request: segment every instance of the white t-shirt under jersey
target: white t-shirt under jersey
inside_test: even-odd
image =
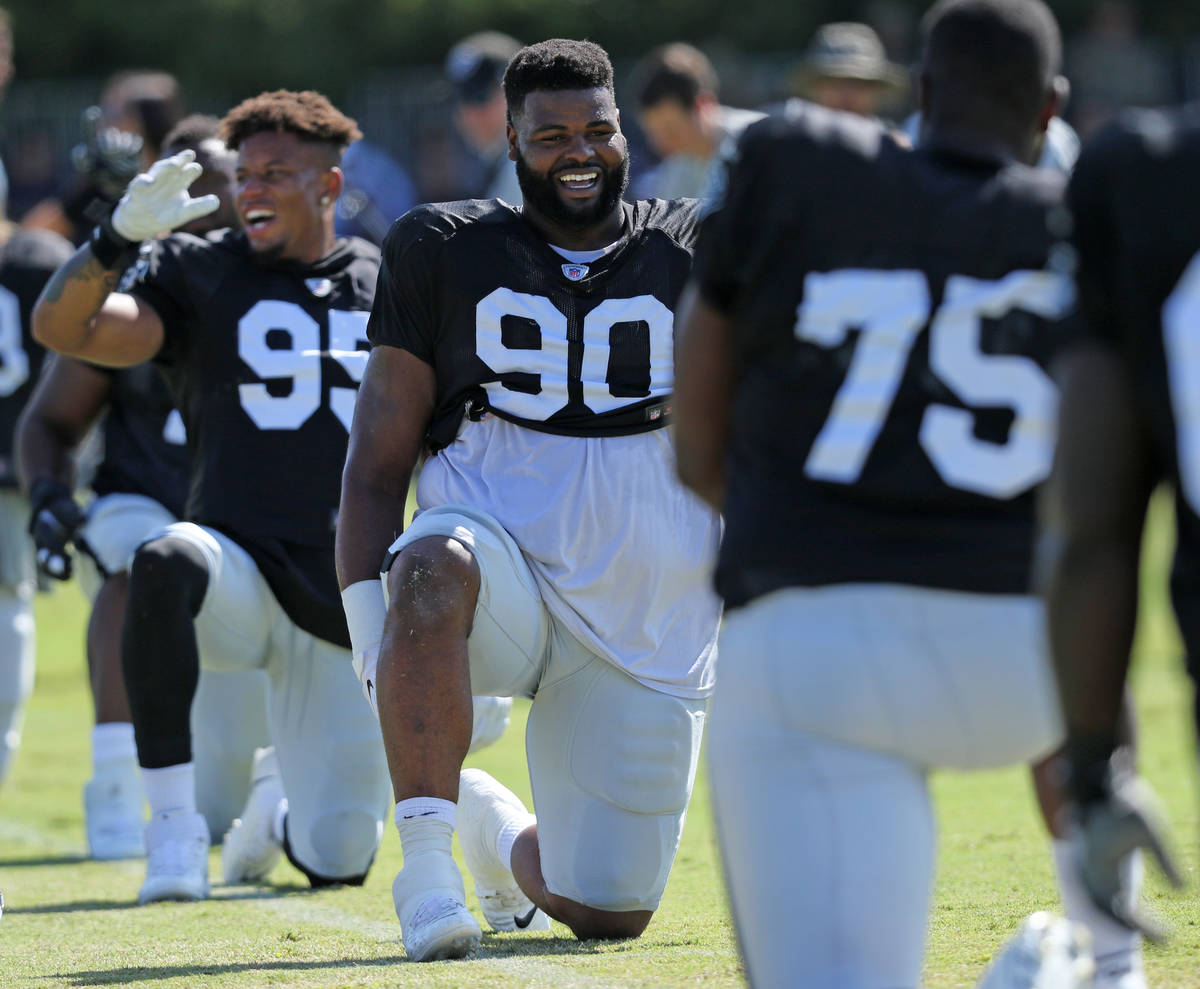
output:
[[[669,428],[629,436],[584,438],[541,433],[489,415],[479,422],[464,421],[457,440],[430,459],[421,471],[416,494],[419,509],[444,504],[468,504],[496,518],[519,544],[538,582],[546,606],[581,642],[649,687],[680,697],[703,698],[712,690],[720,605],[711,585],[711,570],[720,533],[718,516],[678,482]]]

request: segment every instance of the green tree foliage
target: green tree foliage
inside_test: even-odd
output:
[[[681,39],[741,52],[785,52],[801,50],[817,23],[863,14],[835,0],[782,3],[778,0],[497,0],[189,0],[124,0],[114,5],[85,0],[7,0],[15,21],[18,72],[25,78],[100,77],[123,67],[162,67],[177,74],[190,92],[219,94],[222,99],[234,99],[279,86],[319,88],[339,99],[356,79],[371,72],[438,63],[453,41],[471,31],[496,27],[526,41],[555,36],[588,37],[606,46],[617,59],[631,59],[658,42]],[[1146,29],[1177,37],[1200,32],[1200,5],[1144,0],[1138,4]],[[1096,0],[1056,0],[1054,7],[1068,32],[1081,28]],[[928,5],[900,0],[917,15]]]

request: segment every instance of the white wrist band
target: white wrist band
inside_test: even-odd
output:
[[[341,592],[353,653],[358,655],[381,642],[386,611],[382,582],[378,579],[368,579],[354,583]]]

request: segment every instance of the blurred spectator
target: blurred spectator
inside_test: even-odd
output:
[[[1085,33],[1067,44],[1065,68],[1074,90],[1071,120],[1084,139],[1121,109],[1130,106],[1149,107],[1173,102],[1177,95],[1173,84],[1170,57],[1164,45],[1140,35],[1137,10],[1134,5],[1116,0],[1106,0],[1096,6]]]
[[[712,193],[720,164],[744,129],[764,114],[720,105],[717,95],[718,81],[716,72],[705,54],[689,44],[677,42],[657,47],[641,59],[634,71],[633,93],[638,109],[638,123],[647,141],[661,163],[635,180],[635,196],[669,199],[682,197],[703,198]]]
[[[509,161],[506,131],[507,111],[501,84],[509,60],[522,45],[515,39],[501,32],[487,31],[466,36],[452,47],[445,60],[445,73],[455,92],[455,126],[467,153],[463,177],[464,189],[461,198],[501,198],[512,204],[520,204],[522,200],[513,162]]]
[[[417,195],[413,182],[402,166],[384,150],[363,138],[349,146],[342,158],[344,185],[336,205],[335,231],[338,236],[359,236],[380,246],[392,222],[417,203]]]
[[[201,236],[207,231],[229,227],[236,228],[240,225],[235,200],[235,181],[237,154],[228,148],[219,136],[220,120],[212,115],[193,114],[179,121],[162,139],[161,156],[166,157],[187,149],[194,152],[203,172],[188,188],[189,195],[195,199],[211,194],[218,196],[220,204],[216,211],[175,229]]]
[[[14,74],[14,44],[11,13],[5,8],[0,7],[0,99],[2,99],[5,91]],[[9,182],[4,163],[0,160],[0,214],[7,218],[10,214],[8,208]]]
[[[100,96],[101,128],[112,128],[141,136],[143,144],[142,169],[146,168],[160,158],[165,137],[184,115],[185,107],[181,87],[174,76],[165,72],[153,70],[130,70],[115,74],[106,83]]]
[[[56,194],[58,186],[59,149],[48,126],[42,124],[24,129],[17,135],[11,136],[5,151],[5,163],[8,168],[8,215],[18,223],[32,207],[43,200]]]
[[[95,224],[106,217],[131,179],[160,156],[163,138],[182,117],[184,104],[178,81],[168,73],[147,70],[125,71],[110,77],[103,88],[98,105],[85,109],[82,116],[82,141],[71,150],[75,173],[63,191],[36,204],[22,219],[22,226],[54,230],[79,245]]]
[[[869,25],[850,22],[828,23],[818,28],[795,75],[795,90],[800,95],[823,106],[875,118],[897,106],[907,89],[907,73],[890,61],[877,34]]]

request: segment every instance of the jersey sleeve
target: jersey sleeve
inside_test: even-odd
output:
[[[1112,345],[1119,345],[1120,328],[1114,291],[1119,281],[1115,270],[1116,242],[1110,190],[1109,162],[1113,153],[1115,137],[1111,134],[1087,146],[1079,159],[1068,187],[1067,200],[1072,220],[1071,242],[1076,254],[1076,307],[1069,321],[1068,335],[1072,339],[1097,339]]]
[[[441,238],[426,226],[418,210],[398,220],[385,238],[374,302],[368,324],[367,335],[371,346],[386,345],[403,349],[429,364],[434,364],[437,337],[434,313],[436,285],[435,263],[440,250]]]
[[[768,215],[763,208],[765,146],[769,142],[763,126],[751,126],[738,143],[738,151],[729,165],[723,194],[701,226],[695,256],[694,277],[704,300],[722,313],[730,313],[737,309],[749,280],[751,258],[757,253],[751,248],[763,236],[762,219]]]
[[[154,360],[166,364],[172,364],[185,347],[187,328],[190,322],[186,317],[188,310],[188,267],[182,256],[181,246],[173,236],[149,242],[142,247],[134,264],[124,275],[121,284],[129,294],[149,304],[158,314],[163,326],[163,345]]]

